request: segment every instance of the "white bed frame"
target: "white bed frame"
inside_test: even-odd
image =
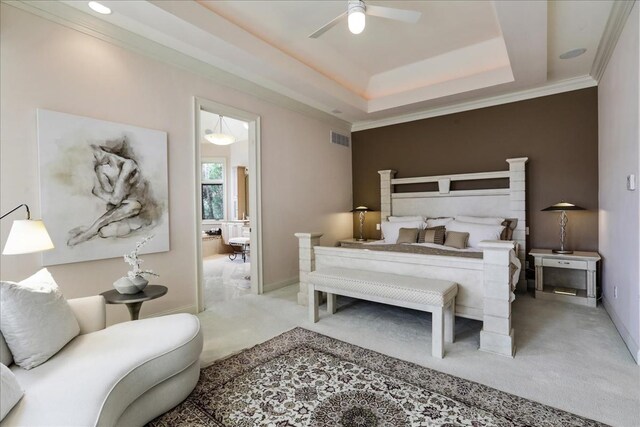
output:
[[[308,299],[308,272],[325,267],[340,267],[454,281],[459,284],[455,315],[484,321],[480,337],[480,350],[510,356],[515,354],[514,332],[511,326],[511,303],[514,297],[512,291],[515,284],[520,289],[527,289],[524,277],[526,215],[525,206],[526,197],[525,166],[528,158],[507,159],[510,168],[505,171],[405,178],[394,178],[396,171],[390,170],[379,171],[381,179],[381,216],[383,220],[390,216],[420,215],[430,217],[454,217],[458,215],[504,217],[517,220],[512,241],[485,241],[480,244],[483,251],[483,259],[433,255],[429,255],[319,246],[321,233],[298,233],[300,264],[300,291],[298,295],[298,303],[306,306]],[[469,190],[450,190],[450,182],[476,180],[508,178],[509,188]],[[407,184],[432,183],[437,181],[439,191],[406,193],[395,192],[395,186]],[[521,267],[517,275],[512,274],[511,264],[519,259]]]

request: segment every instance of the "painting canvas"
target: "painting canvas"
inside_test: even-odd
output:
[[[119,257],[133,249],[137,241],[149,235],[155,236],[144,248],[142,254],[169,251],[169,227],[167,161],[167,136],[166,132],[40,109],[37,113],[42,216],[56,249],[42,253],[44,265],[50,265]]]

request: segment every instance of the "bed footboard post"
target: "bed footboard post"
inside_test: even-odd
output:
[[[527,226],[526,217],[526,181],[525,166],[528,160],[526,157],[508,159],[510,176],[510,205],[513,216],[519,220],[513,233],[513,238],[519,245],[517,256],[520,260],[524,268],[526,257],[526,230]],[[522,267],[517,287],[518,291],[526,292],[527,288],[525,277],[525,269]]]
[[[308,305],[308,275],[310,272],[315,270],[315,259],[314,246],[318,246],[320,243],[320,237],[324,234],[317,232],[311,233],[295,233],[295,235],[299,241],[299,281],[298,304],[306,306]]]
[[[479,246],[483,249],[484,273],[484,280],[483,328],[480,333],[480,350],[511,357],[515,354],[514,332],[511,326],[512,276],[511,267],[511,258],[510,254],[514,247],[513,242],[499,241],[482,241]]]

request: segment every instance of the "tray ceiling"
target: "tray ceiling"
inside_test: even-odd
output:
[[[103,1],[114,13],[98,18],[315,108],[350,122],[366,122],[509,93],[588,75],[611,9],[612,1],[402,1],[370,1],[369,4],[420,11],[423,15],[415,25],[369,16],[363,33],[355,36],[347,30],[346,20],[316,39],[306,37],[346,9],[346,1],[190,1]],[[561,52],[577,47],[586,47],[587,55],[566,61],[556,59]],[[90,14],[84,2],[63,1],[69,6]]]

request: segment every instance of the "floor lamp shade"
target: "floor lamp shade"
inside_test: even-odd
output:
[[[24,254],[38,252],[53,249],[54,247],[53,243],[42,220],[14,220],[2,254],[7,255]]]

